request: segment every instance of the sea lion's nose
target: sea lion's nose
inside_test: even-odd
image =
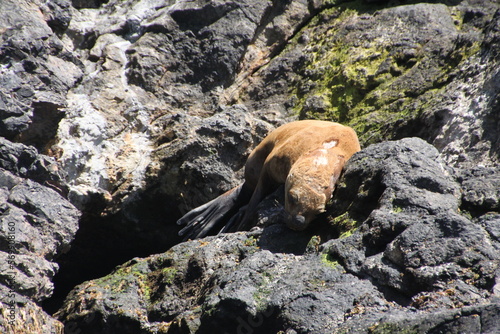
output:
[[[307,226],[305,217],[301,215],[288,215],[287,220],[287,226],[291,229],[299,231],[304,230]]]

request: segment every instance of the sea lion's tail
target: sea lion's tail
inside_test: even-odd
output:
[[[186,225],[179,231],[179,235],[184,237],[184,240],[200,238],[204,237],[212,231],[218,231],[222,229],[225,223],[243,206],[248,203],[252,193],[245,184],[243,184],[230,190],[209,202],[190,211],[177,221],[177,225]]]

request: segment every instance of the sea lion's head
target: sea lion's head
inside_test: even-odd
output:
[[[285,200],[286,224],[290,229],[297,230],[304,230],[317,215],[325,211],[325,207],[327,202],[331,197],[337,181],[344,165],[344,157],[336,152],[325,149],[318,149],[306,154],[294,163],[287,177],[285,184]]]
[[[291,229],[296,230],[304,230],[317,215],[325,211],[325,205],[327,200],[325,194],[319,193],[310,188],[302,186],[299,187],[295,184],[288,189],[285,194],[286,225]]]

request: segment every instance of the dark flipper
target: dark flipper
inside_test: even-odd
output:
[[[184,237],[184,240],[201,238],[213,231],[219,231],[232,215],[238,212],[239,208],[247,204],[253,192],[244,184],[234,188],[205,204],[190,211],[177,221],[177,225],[186,225],[179,231],[179,235]]]
[[[235,213],[225,226],[220,233],[239,231],[248,230],[252,227],[252,217],[256,210],[258,205],[261,201],[270,191],[270,189],[274,189],[275,184],[270,181],[264,181],[268,178],[261,177],[258,183],[249,200],[247,205],[241,207],[241,209],[236,213]]]
[[[223,233],[232,232],[238,231],[238,230],[245,215],[248,205],[245,205],[240,208],[238,212],[234,214],[220,231],[219,233]]]

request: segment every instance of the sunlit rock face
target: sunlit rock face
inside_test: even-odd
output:
[[[222,1],[6,0],[0,3],[0,291],[11,299],[2,301],[0,331],[66,332],[194,333],[267,331],[292,333],[441,331],[490,332],[499,327],[498,227],[500,206],[499,5],[494,1],[385,2],[381,1]],[[245,158],[270,130],[284,123],[301,118],[327,119],[349,125],[357,131],[363,150],[350,161],[327,209],[305,232],[290,231],[284,224],[282,188],[267,198],[255,213],[255,231],[181,243],[175,221],[184,213],[242,182]]]

